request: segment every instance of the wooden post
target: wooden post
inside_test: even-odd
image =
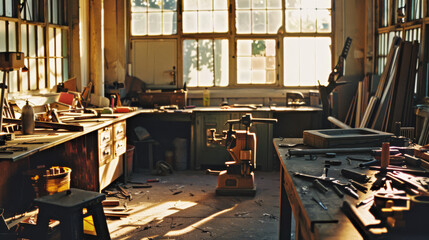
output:
[[[99,96],[104,96],[104,29],[103,12],[104,0],[90,0],[89,12],[90,20],[90,42],[89,46],[90,62],[90,79],[94,84],[94,93]]]

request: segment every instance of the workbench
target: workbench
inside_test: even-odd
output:
[[[369,212],[372,202],[365,204],[358,208],[355,207],[357,203],[370,198],[374,193],[370,188],[375,179],[375,175],[378,171],[358,168],[358,165],[363,162],[355,161],[348,161],[347,157],[352,157],[359,159],[371,159],[370,153],[362,153],[336,154],[336,158],[328,158],[323,154],[318,154],[317,157],[301,156],[287,156],[288,150],[294,148],[304,149],[309,147],[302,145],[302,138],[289,139],[285,138],[276,138],[272,140],[280,162],[280,175],[281,187],[280,194],[279,239],[290,239],[292,231],[292,213],[296,226],[295,231],[296,239],[406,239],[427,239],[427,234],[414,231],[396,231],[380,228],[378,228],[387,232],[381,233],[368,232],[368,229],[359,224],[353,225],[360,221],[357,221],[356,215],[350,214],[350,209],[359,212],[359,217],[364,220],[364,224],[370,225],[379,221]],[[326,160],[331,160],[340,161],[341,165],[337,166],[331,165],[326,176],[337,179],[344,184],[349,180],[342,176],[341,169],[346,169],[365,174],[370,178],[369,182],[365,184],[368,188],[368,192],[364,193],[357,191],[360,199],[356,199],[345,193],[342,199],[336,194],[331,186],[327,185],[328,191],[324,193],[315,188],[311,180],[295,176],[296,172],[317,176],[322,176]],[[425,219],[420,219],[416,221],[428,221]],[[327,209],[326,211],[321,205],[324,205]]]
[[[332,189],[324,194],[313,188],[311,181],[299,178],[293,176],[293,172],[299,172],[319,176],[323,174],[324,162],[328,158],[319,157],[315,160],[305,160],[304,156],[300,157],[294,156],[287,160],[286,154],[289,147],[279,147],[279,143],[286,144],[302,144],[302,139],[283,139],[275,138],[273,141],[276,152],[280,161],[280,182],[281,180],[279,228],[280,239],[290,239],[292,231],[292,212],[296,225],[295,231],[296,239],[362,239],[362,237],[349,220],[340,210],[344,200],[355,201],[351,196],[344,196],[344,199],[339,198]],[[341,166],[333,167],[328,171],[328,176],[338,178],[342,181],[346,181],[346,179],[342,178],[339,170],[347,165],[344,156],[344,161]],[[325,210],[312,199],[313,196],[324,204],[328,210]],[[339,223],[328,223],[337,219]]]
[[[58,166],[70,167],[72,171],[70,180],[71,186],[87,190],[100,191],[114,180],[123,174],[124,164],[124,155],[126,148],[126,120],[141,113],[141,111],[128,113],[112,115],[93,119],[82,120],[78,123],[83,126],[85,130],[78,132],[72,132],[63,130],[43,129],[36,129],[32,135],[23,135],[19,132],[15,132],[15,139],[7,142],[0,149],[6,147],[0,155],[0,206],[6,210],[8,215],[20,212],[30,205],[34,197],[29,176],[25,174],[30,170],[43,167]]]

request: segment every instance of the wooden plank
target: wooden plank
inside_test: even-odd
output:
[[[358,85],[357,94],[357,101],[356,112],[355,127],[358,128],[360,124],[361,120],[361,111],[362,103],[363,81],[359,81]]]

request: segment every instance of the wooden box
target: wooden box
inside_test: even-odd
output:
[[[354,147],[377,147],[381,146],[383,142],[389,141],[389,139],[393,134],[376,130],[365,128],[355,128],[353,129],[334,129],[312,130],[307,130],[303,132],[303,140],[304,144],[314,147],[319,148],[331,148]]]

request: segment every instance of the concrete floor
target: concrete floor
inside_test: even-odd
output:
[[[217,183],[217,176],[207,175],[202,171],[179,171],[167,176],[156,176],[145,173],[132,173],[131,182],[144,182],[148,179],[159,178],[159,182],[151,183],[152,188],[133,188],[131,183],[127,184],[127,191],[132,192],[132,201],[115,197],[108,197],[108,199],[120,199],[122,205],[125,203],[131,214],[120,219],[108,219],[108,225],[112,240],[171,239],[259,239],[278,239],[279,193],[280,183],[278,171],[268,172],[255,172],[255,179],[257,186],[257,192],[255,197],[233,196],[215,196],[215,190]],[[113,186],[111,190],[117,190]]]

